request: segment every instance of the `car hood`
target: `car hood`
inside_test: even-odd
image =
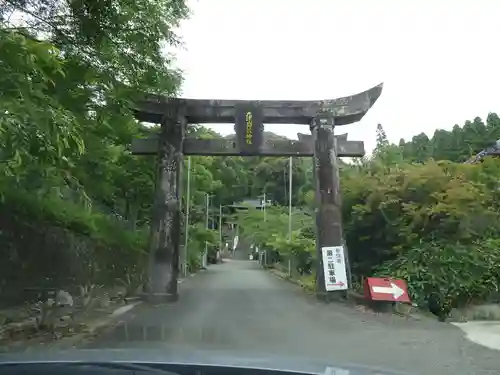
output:
[[[136,349],[100,349],[48,350],[32,350],[19,353],[0,354],[0,363],[17,362],[31,363],[36,362],[119,362],[142,363],[168,363],[177,364],[257,368],[296,372],[303,372],[315,374],[368,375],[409,375],[411,374],[353,364],[345,364],[329,363],[308,359],[280,357],[266,354],[261,356],[242,354],[236,355],[231,352],[225,352],[206,350],[202,351],[194,350],[181,350],[162,347],[161,350],[140,348]]]

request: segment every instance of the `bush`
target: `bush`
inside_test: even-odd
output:
[[[125,229],[123,224],[116,219],[107,215],[92,211],[92,209],[52,195],[47,195],[40,197],[28,192],[22,191],[7,191],[4,195],[3,209],[11,214],[17,215],[24,220],[30,220],[44,223],[67,229],[77,234],[88,236],[93,239],[108,246],[130,248],[138,251],[142,251],[146,248],[147,234],[147,230],[142,228],[134,231]]]
[[[490,239],[473,243],[469,245],[439,243],[425,244],[412,248],[394,260],[386,262],[377,268],[376,275],[383,277],[391,277],[404,279],[408,282],[409,290],[413,300],[420,304],[426,302],[430,293],[438,291],[444,299],[454,307],[462,307],[472,302],[485,299],[499,288],[500,276],[500,240],[494,240]]]
[[[278,253],[280,258],[283,256],[290,256],[297,270],[300,275],[310,275],[313,270],[313,265],[315,260],[316,248],[314,240],[302,236],[300,231],[292,232],[292,237],[290,241],[278,235],[274,235],[268,245],[271,249]]]
[[[202,256],[205,250],[205,243],[207,250],[207,262],[214,263],[219,245],[219,235],[218,231],[205,228],[204,224],[200,223],[190,225],[189,234],[189,240],[187,252],[187,258],[188,266],[191,271],[195,271],[201,267]]]
[[[383,169],[378,169],[375,174],[367,167],[362,169],[356,168],[344,170],[342,179],[344,227],[354,273],[361,275],[370,275],[374,268],[405,253],[406,250],[428,243],[436,242],[453,244],[458,243],[467,244],[476,240],[490,237],[493,231],[498,233],[499,220],[494,192],[482,181],[485,177],[481,166],[459,165],[447,162],[436,162],[432,160],[424,164],[403,164]]]

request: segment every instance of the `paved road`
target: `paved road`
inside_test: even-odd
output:
[[[97,338],[88,346],[96,348],[144,347],[144,343],[157,349],[169,345],[200,350],[207,349],[219,349],[233,354],[252,353],[307,357],[339,363],[354,363],[422,374],[498,374],[500,370],[500,353],[469,342],[463,336],[461,331],[453,326],[428,319],[417,321],[389,315],[377,315],[357,310],[341,304],[324,304],[305,294],[298,288],[261,269],[253,261],[231,261],[221,265],[210,266],[209,270],[187,279],[181,286],[181,299],[175,304],[155,307],[139,306],[124,317],[122,324]]]

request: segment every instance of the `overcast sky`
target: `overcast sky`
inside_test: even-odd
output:
[[[500,63],[499,58],[500,20],[500,0],[404,0],[195,0],[190,2],[194,15],[180,27],[185,46],[177,55],[179,65],[185,74],[182,96],[190,98],[246,99],[290,99],[303,100],[332,98],[354,94],[384,81],[382,96],[361,122],[343,127],[338,132],[349,132],[349,139],[365,141],[368,152],[374,147],[376,124],[382,123],[391,141],[396,142],[401,138],[409,139],[422,131],[431,136],[436,128],[451,129],[455,123],[463,125],[464,121],[479,116],[485,118],[488,112],[500,111]],[[296,125],[267,125],[265,129],[294,139],[297,132],[308,132],[307,127]],[[211,127],[223,134],[234,132],[231,124]]]

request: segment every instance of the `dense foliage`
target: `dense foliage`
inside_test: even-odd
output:
[[[26,274],[27,264],[35,258],[50,262],[71,261],[64,254],[78,248],[78,253],[93,254],[92,262],[100,272],[87,272],[81,283],[103,281],[125,276],[144,263],[147,235],[147,224],[153,192],[154,170],[153,160],[133,157],[129,151],[131,139],[150,131],[135,121],[129,108],[136,95],[144,91],[174,95],[180,83],[180,73],[173,68],[163,47],[177,44],[175,29],[189,11],[183,1],[158,0],[132,1],[127,0],[62,2],[51,0],[40,1],[6,0],[0,10],[0,106],[2,113],[0,117],[0,192],[4,229],[11,218],[17,218],[14,222],[27,224],[15,235],[2,231],[3,250],[0,254],[1,274],[1,290],[16,281],[31,278]],[[71,241],[60,244],[59,253],[54,252],[51,228],[65,228],[77,235],[92,239],[92,244],[87,246],[73,236]],[[28,257],[22,239],[35,234],[37,228],[45,228],[34,251],[45,253],[45,257]],[[104,265],[112,255],[129,263],[117,262],[112,273]],[[53,276],[46,275],[38,284]]]
[[[355,285],[359,285],[363,276],[375,275],[399,277],[407,280],[414,299],[421,303],[433,292],[438,292],[456,306],[484,299],[497,292],[500,279],[499,262],[500,233],[498,180],[500,165],[497,159],[487,158],[480,164],[465,164],[459,163],[494,142],[500,133],[500,121],[496,114],[490,113],[486,125],[478,118],[461,128],[456,125],[451,133],[439,129],[431,140],[420,134],[411,141],[397,145],[390,144],[382,126],[377,129],[377,146],[372,156],[342,167],[341,180],[345,236],[349,251]],[[272,251],[277,262],[293,254],[301,271],[308,270],[307,264],[315,261],[316,255],[311,239],[313,216],[307,216],[307,224],[298,221],[295,212],[292,218],[294,235],[289,243],[287,226],[274,226],[262,223],[262,213],[256,212],[251,215],[241,214],[242,227],[259,232],[256,242]],[[312,190],[297,186],[306,197],[305,202],[312,202]],[[283,212],[272,219],[277,223],[287,219]],[[301,209],[303,213],[311,212],[312,204]],[[443,149],[445,143],[449,148]]]

